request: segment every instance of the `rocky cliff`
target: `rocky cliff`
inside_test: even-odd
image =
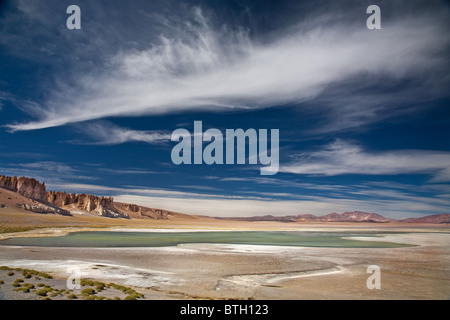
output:
[[[127,214],[121,212],[115,208],[113,198],[109,197],[100,197],[88,194],[68,194],[64,192],[46,191],[45,183],[41,183],[36,179],[24,177],[12,177],[0,175],[0,188],[6,189],[19,194],[30,199],[40,202],[33,205],[19,204],[18,207],[38,213],[55,213],[65,215],[70,215],[69,211],[59,207],[67,206],[67,208],[79,209],[96,215],[117,218],[129,218]]]
[[[80,194],[70,193],[55,191],[49,191],[46,195],[46,200],[47,202],[60,207],[64,206],[69,207],[74,209],[78,209],[101,216],[119,218],[129,218],[127,214],[123,213],[116,209],[114,205],[114,201],[112,197],[99,197],[94,195],[88,194]]]
[[[41,183],[33,178],[21,177],[17,178],[16,176],[12,177],[5,176],[0,174],[0,187],[17,193],[26,197],[32,199],[42,202],[46,202],[46,188],[45,183]]]

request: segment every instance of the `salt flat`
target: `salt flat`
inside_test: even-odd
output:
[[[245,299],[448,299],[450,295],[450,233],[428,233],[391,234],[373,238],[377,241],[399,242],[419,245],[415,247],[397,248],[326,248],[215,244],[186,244],[172,247],[144,248],[57,248],[0,246],[0,265],[23,267],[48,272],[62,279],[68,278],[67,267],[79,266],[83,278],[111,281],[137,287],[150,299],[214,299],[218,298]],[[369,290],[366,286],[366,280],[371,275],[366,273],[368,265],[378,265],[381,270],[381,290]]]

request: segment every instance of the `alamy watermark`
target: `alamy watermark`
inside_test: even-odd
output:
[[[371,290],[376,289],[381,289],[381,270],[379,266],[375,265],[372,265],[367,268],[367,273],[369,273],[372,275],[367,278],[366,284],[367,288]]]
[[[367,14],[371,14],[368,18],[366,22],[366,24],[367,28],[371,30],[376,29],[381,29],[381,10],[379,6],[375,5],[371,5],[367,8],[366,12]]]
[[[177,165],[184,164],[205,164],[209,165],[216,164],[220,165],[225,164],[247,164],[247,148],[248,150],[248,164],[260,164],[264,166],[260,170],[260,175],[273,175],[277,173],[279,168],[279,129],[270,129],[270,156],[268,150],[269,137],[267,129],[261,129],[257,130],[250,128],[245,131],[242,129],[226,129],[224,136],[220,130],[214,128],[203,131],[202,121],[194,121],[194,131],[192,135],[187,129],[181,128],[174,130],[171,136],[171,141],[178,142],[173,148],[171,154],[172,162]],[[209,142],[204,149],[203,142]]]
[[[75,266],[70,266],[66,271],[71,275],[67,278],[66,285],[69,290],[77,290],[81,289],[81,271],[79,267]]]
[[[69,30],[80,29],[81,29],[81,10],[79,6],[77,5],[71,5],[67,8],[66,13],[68,14],[72,14],[67,18],[66,23],[66,25]]]

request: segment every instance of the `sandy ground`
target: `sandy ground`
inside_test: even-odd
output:
[[[0,265],[25,268],[48,272],[64,283],[69,275],[67,268],[75,266],[80,268],[82,278],[119,283],[136,288],[148,299],[377,299],[450,299],[450,234],[445,232],[435,233],[436,229],[421,229],[417,232],[406,234],[389,234],[382,237],[385,241],[414,244],[418,247],[394,248],[320,248],[213,244],[188,244],[175,247],[153,248],[56,248],[0,246]],[[381,271],[381,289],[368,289],[366,283],[369,276],[366,269],[371,265],[378,265]],[[11,298],[11,288],[5,284],[0,287],[0,296]],[[379,237],[373,240],[381,241]]]

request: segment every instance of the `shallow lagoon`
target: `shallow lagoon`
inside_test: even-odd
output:
[[[205,243],[284,246],[325,247],[348,248],[386,248],[407,247],[411,245],[380,241],[364,241],[351,239],[347,237],[376,237],[384,233],[360,232],[308,232],[286,231],[219,231],[197,232],[129,232],[99,231],[91,231],[89,232],[77,232],[59,237],[21,238],[13,238],[0,241],[0,245],[56,247],[95,247],[100,248],[113,247],[117,248],[124,247],[153,247],[176,246],[182,244]]]

